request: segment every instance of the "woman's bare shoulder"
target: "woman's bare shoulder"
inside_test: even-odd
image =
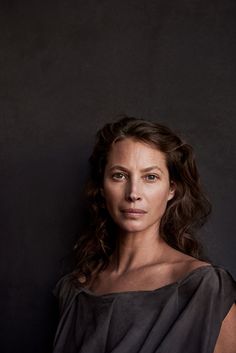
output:
[[[173,255],[172,266],[173,276],[177,278],[178,279],[180,279],[186,276],[193,271],[201,267],[209,266],[212,265],[208,262],[201,260],[189,255],[183,253],[177,250],[173,249],[174,250]]]

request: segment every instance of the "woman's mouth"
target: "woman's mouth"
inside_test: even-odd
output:
[[[148,212],[142,209],[129,208],[127,209],[121,209],[121,211],[124,215],[129,216],[139,216],[143,215],[147,213]]]
[[[127,209],[123,209],[120,211],[127,213],[147,213],[147,212],[141,209],[129,208]]]

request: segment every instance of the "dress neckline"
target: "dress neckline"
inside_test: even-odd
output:
[[[78,288],[79,292],[83,292],[89,295],[90,296],[100,298],[116,296],[128,295],[132,294],[136,294],[141,293],[139,294],[151,293],[155,293],[170,287],[178,286],[196,274],[200,273],[206,269],[210,268],[213,269],[217,266],[209,264],[208,265],[204,265],[196,268],[192,270],[183,277],[182,278],[178,280],[165,285],[152,290],[132,290],[112,292],[99,294],[92,291],[82,286]]]

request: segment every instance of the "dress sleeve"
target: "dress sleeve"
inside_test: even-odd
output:
[[[223,321],[233,304],[236,303],[236,283],[234,279],[230,273],[226,270],[222,268],[218,267],[217,266],[216,271],[218,278],[218,307],[219,308],[215,309],[220,311],[221,320]]]
[[[70,274],[66,274],[68,275],[63,276],[56,284],[52,292],[57,299],[58,300],[59,310],[60,316],[61,316],[73,298],[75,293],[75,289],[73,283],[72,278]]]

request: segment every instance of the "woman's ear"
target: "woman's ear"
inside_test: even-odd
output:
[[[170,186],[168,198],[168,201],[172,199],[175,195],[176,188],[176,184],[172,181],[170,181]]]

